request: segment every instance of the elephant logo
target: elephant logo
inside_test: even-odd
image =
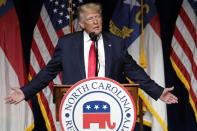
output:
[[[111,123],[110,114],[110,106],[107,102],[101,101],[90,101],[83,104],[83,128],[90,128],[90,124],[93,123],[97,123],[99,124],[99,128],[105,128],[107,122],[107,126],[111,129],[114,129],[116,125],[116,124],[114,121],[112,125]]]

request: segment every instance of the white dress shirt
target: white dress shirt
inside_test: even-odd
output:
[[[102,34],[101,34],[98,41],[98,63],[99,63],[97,67],[98,71],[98,76],[101,77],[105,77],[105,57],[104,46]],[[85,30],[84,33],[84,57],[85,65],[86,79],[88,76],[88,63],[89,53],[90,47],[92,43],[91,39],[90,39],[89,35]]]

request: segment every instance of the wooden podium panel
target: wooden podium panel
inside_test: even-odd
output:
[[[55,103],[56,107],[56,121],[59,121],[59,110],[62,98],[63,98],[64,94],[66,94],[66,93],[72,85],[54,85],[53,96],[53,103]],[[122,84],[128,91],[132,97],[134,101],[136,107],[137,104],[138,94],[138,86],[140,85],[136,84]]]

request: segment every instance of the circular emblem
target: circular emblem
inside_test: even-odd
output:
[[[60,106],[59,117],[61,126],[64,131],[95,131],[99,130],[104,131],[133,131],[136,120],[136,110],[135,105],[131,96],[127,90],[122,85],[115,81],[108,78],[94,77],[96,78],[90,78],[80,81],[74,85],[69,90],[64,96]]]

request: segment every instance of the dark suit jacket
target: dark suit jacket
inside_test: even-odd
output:
[[[38,74],[30,83],[25,86],[21,88],[25,96],[26,101],[31,98],[31,97],[44,88],[48,85],[50,81],[54,79],[59,72],[62,72],[63,84],[74,84],[79,81],[85,78],[84,51],[83,41],[83,32],[77,32],[72,34],[67,35],[60,38],[56,47],[53,58],[50,61]],[[141,88],[153,98],[156,100],[159,98],[163,91],[163,88],[158,85],[153,81],[149,77],[140,66],[138,66],[131,56],[128,53],[124,45],[124,41],[120,38],[113,35],[109,33],[103,33],[104,48],[105,54],[105,77],[107,77],[117,81],[121,83],[125,83],[125,75],[135,82],[140,84],[140,88]]]

